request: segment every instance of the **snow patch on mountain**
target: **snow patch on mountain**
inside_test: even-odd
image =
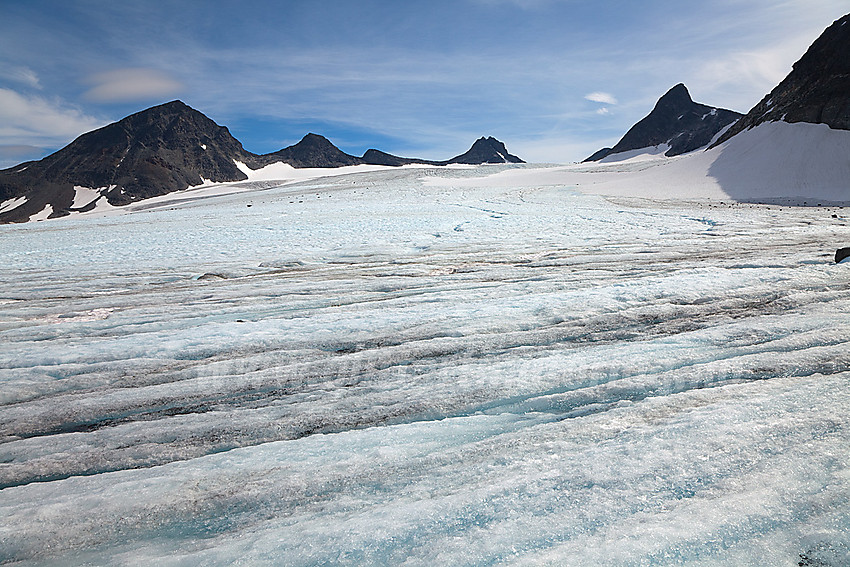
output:
[[[12,210],[28,202],[26,197],[19,197],[6,200],[0,203],[0,212]]]
[[[101,196],[100,190],[79,186],[74,186],[75,194],[71,207],[73,209],[77,209],[82,208],[88,205],[93,201]]]
[[[611,154],[600,160],[599,163],[608,163],[632,161],[640,161],[662,157],[671,147],[669,143],[665,143],[659,145],[647,147]]]
[[[48,203],[41,211],[30,216],[29,219],[30,222],[47,220],[49,216],[53,213],[53,207]]]

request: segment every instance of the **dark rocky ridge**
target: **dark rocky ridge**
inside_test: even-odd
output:
[[[522,161],[507,152],[503,144],[492,138],[478,140],[466,154],[441,162],[398,157],[376,150],[369,150],[361,157],[352,156],[340,150],[324,137],[310,133],[296,144],[269,154],[259,155],[246,151],[227,129],[180,101],[172,101],[129,116],[115,123],[82,135],[64,148],[38,161],[26,162],[0,172],[0,202],[26,196],[26,203],[0,214],[0,222],[23,222],[49,205],[53,208],[50,218],[93,209],[102,198],[112,205],[122,205],[199,185],[205,180],[226,182],[246,180],[248,176],[235,165],[236,160],[254,169],[277,162],[287,163],[297,168],[328,168],[362,164],[401,165],[416,163],[439,165],[454,163],[517,163]],[[74,208],[75,185],[100,190],[100,197]]]
[[[602,148],[584,161],[597,161],[613,154],[666,144],[671,147],[663,154],[669,157],[690,152],[706,146],[711,143],[712,139],[727,126],[740,118],[741,114],[733,111],[709,106],[694,102],[685,86],[680,83],[673,87],[660,98],[651,112],[632,127],[614,147],[607,151]]]
[[[293,145],[275,152],[257,157],[257,161],[263,165],[279,162],[287,163],[297,168],[328,168],[364,164],[362,159],[348,154],[340,150],[324,137],[310,132],[300,141]]]
[[[406,158],[397,156],[375,149],[368,149],[361,158],[365,164],[375,165],[398,166],[413,164],[438,165],[445,165],[447,162],[442,162],[412,158]]]
[[[29,196],[26,205],[0,215],[0,221],[24,220],[51,203],[54,217],[65,214],[73,202],[75,185],[93,188],[112,187],[103,195],[111,204],[121,205],[203,183],[201,177],[214,181],[239,181],[248,177],[234,165],[234,159],[251,163],[254,157],[223,127],[179,101],[173,101],[129,116],[117,122],[82,135],[64,148],[38,161],[28,162],[0,172],[0,202],[20,196]]]
[[[525,163],[522,159],[509,153],[502,142],[492,137],[481,137],[473,143],[472,147],[465,153],[445,161],[435,161],[412,158],[403,158],[373,149],[368,150],[361,159],[363,163],[375,165],[386,165],[397,166],[411,164],[420,164],[442,166],[453,164],[468,164],[472,165],[512,163]]]
[[[741,132],[766,122],[781,121],[792,123],[802,122],[828,125],[835,129],[850,130],[850,13],[837,20],[816,39],[799,61],[794,64],[788,76],[718,140],[715,145],[722,143]]]
[[[607,147],[598,150],[593,154],[584,160],[584,162],[589,162],[598,161],[602,159],[611,153],[612,149],[613,148]]]

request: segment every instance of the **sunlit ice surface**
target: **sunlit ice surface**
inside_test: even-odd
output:
[[[69,218],[0,228],[0,563],[42,565],[847,565],[850,552],[850,265],[832,263],[834,249],[850,242],[844,209],[770,207],[706,201],[608,200],[556,185],[495,187],[465,181],[502,168],[401,169],[353,174],[196,199],[177,197],[128,214]]]

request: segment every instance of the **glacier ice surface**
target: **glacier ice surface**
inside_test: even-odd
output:
[[[850,352],[850,271],[830,258],[850,237],[843,210],[603,199],[556,185],[491,187],[462,180],[505,168],[403,169],[353,174],[252,191],[176,200],[127,214],[84,216],[0,228],[0,562],[40,565],[135,564],[188,565],[657,565],[846,565],[850,543]]]

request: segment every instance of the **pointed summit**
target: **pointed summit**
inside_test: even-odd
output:
[[[657,102],[653,112],[663,112],[671,110],[688,110],[694,103],[687,88],[683,83],[679,83],[666,92]]]
[[[781,121],[791,123],[802,122],[829,125],[832,129],[850,130],[850,13],[837,20],[821,34],[809,48],[799,61],[794,64],[788,76],[756,105],[752,110],[718,140],[717,145],[737,134],[766,122]]]
[[[707,146],[721,130],[739,118],[741,114],[733,111],[717,108],[694,102],[684,84],[679,83],[666,92],[657,102],[650,114],[635,124],[610,151],[600,150],[584,161],[597,161],[612,155],[633,150],[650,149],[660,147],[666,156],[675,156]]]
[[[451,164],[488,164],[511,163],[525,163],[524,161],[508,152],[504,143],[492,137],[482,137],[475,141],[471,148],[466,152],[449,160],[444,163]]]

